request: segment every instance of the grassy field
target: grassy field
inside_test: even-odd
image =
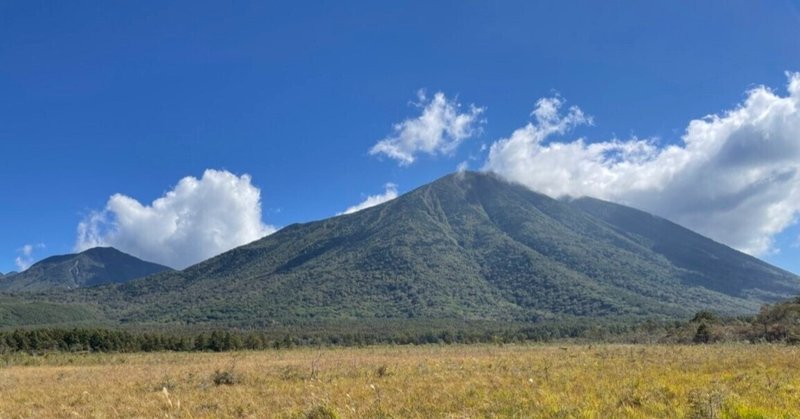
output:
[[[218,353],[84,354],[54,354],[45,356],[9,355],[0,356],[0,418],[33,417],[404,417],[722,417],[745,418],[800,417],[800,348],[764,345],[639,346],[459,345],[446,346],[303,349],[256,352]]]

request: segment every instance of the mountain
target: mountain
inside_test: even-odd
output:
[[[71,289],[113,283],[120,283],[164,271],[172,271],[168,267],[144,261],[109,247],[96,247],[77,254],[72,254],[49,257],[33,265],[25,271],[0,278],[0,292],[32,292],[56,289]]]
[[[660,218],[633,209],[593,199],[556,200],[489,174],[467,172],[447,176],[381,205],[350,214],[314,222],[290,225],[271,235],[178,272],[164,272],[122,284],[50,294],[49,300],[95,307],[110,321],[137,324],[154,323],[254,327],[333,321],[458,319],[464,321],[527,322],[551,319],[604,318],[608,319],[685,318],[704,308],[727,314],[754,313],[760,305],[800,293],[800,278]]]

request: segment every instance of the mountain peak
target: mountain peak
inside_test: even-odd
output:
[[[490,182],[499,184],[516,185],[515,183],[507,180],[494,172],[465,170],[451,173],[441,177],[428,184],[423,186],[454,186],[461,187],[474,185],[478,182]]]
[[[57,255],[46,258],[34,264],[24,271],[13,275],[6,275],[0,283],[0,292],[39,291],[54,289],[68,289],[99,285],[109,283],[119,283],[171,269],[161,265],[141,260],[111,247],[95,247],[76,254]]]
[[[87,249],[79,253],[86,254],[95,254],[99,255],[118,254],[125,254],[114,247],[106,246],[99,246]]]

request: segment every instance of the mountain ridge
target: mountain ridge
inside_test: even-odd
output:
[[[118,283],[127,281],[171,269],[165,266],[142,260],[122,252],[112,247],[95,247],[75,254],[55,255],[44,259],[32,265],[26,271],[0,277],[0,292],[30,292],[45,291],[53,289],[70,289],[95,286],[110,283]]]

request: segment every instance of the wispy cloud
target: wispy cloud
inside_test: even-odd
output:
[[[23,271],[28,269],[35,261],[33,254],[36,250],[43,249],[46,247],[42,242],[37,244],[24,244],[21,248],[17,249],[18,255],[15,259],[15,263],[19,271]]]
[[[148,205],[141,203],[135,199],[121,194],[112,195],[103,210],[91,213],[79,224],[76,250],[80,251],[97,246],[110,246],[144,259],[177,268],[182,268],[233,248],[258,239],[275,231],[275,228],[262,222],[260,190],[252,184],[249,175],[238,176],[229,172],[208,169],[200,179],[191,176],[181,179],[174,188]]]
[[[729,245],[753,254],[763,254],[771,250],[775,235],[787,228],[800,212],[800,73],[788,74],[788,95],[782,96],[764,86],[750,90],[745,100],[735,109],[690,121],[680,144],[663,144],[653,139],[610,140],[595,142],[578,139],[570,141],[554,141],[553,136],[566,134],[574,126],[592,122],[578,107],[570,107],[565,113],[562,98],[541,99],[532,114],[536,120],[515,131],[511,135],[492,144],[484,168],[553,196],[593,196],[635,206],[666,217]]]
[[[368,196],[365,200],[356,205],[350,207],[336,215],[349,214],[368,208],[378,205],[396,198],[398,196],[397,185],[391,183],[387,183],[384,188],[386,188],[382,194],[372,195]]]
[[[455,100],[450,100],[441,92],[435,93],[432,99],[428,99],[424,91],[419,91],[418,96],[418,102],[414,105],[422,110],[418,117],[407,119],[394,125],[392,134],[377,142],[368,152],[372,155],[383,155],[396,160],[402,166],[408,166],[416,160],[418,154],[423,153],[430,155],[450,154],[465,140],[477,134],[480,130],[480,126],[486,121],[480,118],[486,109],[472,105],[463,111],[461,105]]]

